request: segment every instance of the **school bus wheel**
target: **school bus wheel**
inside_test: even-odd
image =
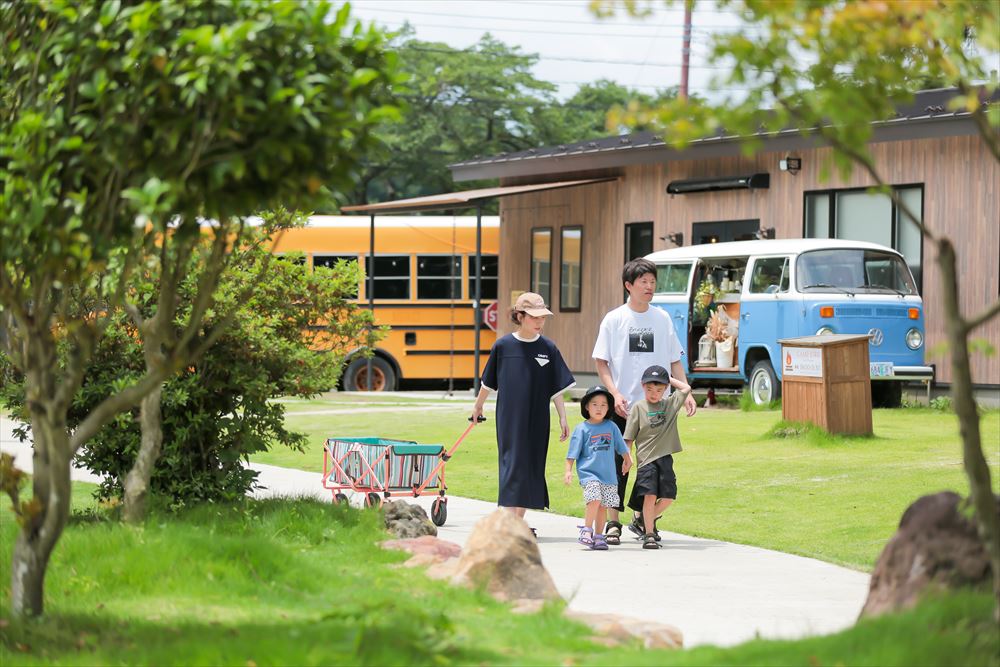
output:
[[[396,389],[396,375],[390,364],[385,360],[376,356],[371,359],[372,379],[372,391],[392,391]],[[368,359],[358,356],[349,363],[344,374],[344,388],[348,391],[367,391],[367,365]]]

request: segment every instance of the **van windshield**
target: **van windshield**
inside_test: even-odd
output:
[[[911,295],[917,293],[913,279],[904,260],[897,255],[875,250],[849,249],[831,249],[807,252],[800,255],[797,261],[796,284],[799,292],[876,293],[889,292],[902,295]]]

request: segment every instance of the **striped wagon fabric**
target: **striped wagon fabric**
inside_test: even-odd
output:
[[[327,440],[326,447],[332,460],[338,462],[341,469],[334,466],[328,477],[328,483],[346,486],[356,483],[363,487],[381,490],[411,490],[414,485],[422,485],[438,464],[443,449],[442,445],[418,445],[414,442],[370,437],[332,438]],[[438,488],[439,482],[438,475],[434,474],[433,478],[426,484],[426,489]],[[386,460],[388,460],[388,480],[386,480]],[[369,467],[374,471],[374,476],[369,471]]]

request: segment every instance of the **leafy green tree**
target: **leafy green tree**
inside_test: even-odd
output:
[[[719,7],[736,11],[754,31],[719,34],[713,38],[710,61],[731,64],[730,72],[716,84],[747,88],[746,97],[726,99],[716,104],[683,100],[614,114],[614,122],[653,124],[664,134],[665,140],[679,149],[694,139],[724,128],[728,134],[747,136],[746,151],[758,150],[762,141],[748,138],[762,129],[774,131],[793,125],[831,145],[833,167],[845,174],[860,168],[922,232],[935,249],[942,278],[942,295],[952,369],[951,393],[960,424],[965,470],[970,482],[970,498],[981,534],[990,554],[996,600],[996,616],[1000,620],[1000,525],[988,466],[983,453],[979,418],[972,390],[969,338],[976,328],[1000,314],[1000,300],[973,314],[962,313],[959,306],[957,260],[953,242],[940,230],[919,222],[915,213],[890,187],[868,150],[874,122],[893,119],[898,106],[912,101],[914,92],[929,81],[958,89],[951,108],[969,111],[989,152],[1000,162],[1000,108],[984,103],[999,87],[992,73],[1000,47],[1000,4],[993,0],[951,0],[947,2],[804,0],[774,2],[767,0],[718,0]],[[641,15],[651,3],[627,2],[626,9]],[[610,1],[591,3],[598,12],[615,11]]]
[[[155,261],[163,273],[188,265],[183,257],[200,233],[199,218],[217,220],[206,276],[219,276],[249,213],[283,204],[306,208],[350,188],[360,155],[372,145],[371,127],[396,113],[389,89],[397,80],[395,63],[380,33],[350,25],[347,7],[333,13],[328,3],[260,2],[256,0],[122,3],[116,0],[75,3],[65,0],[31,3],[1,1],[0,103],[0,312],[5,354],[25,379],[26,403],[34,439],[33,500],[15,505],[22,528],[14,547],[11,588],[14,615],[41,615],[45,570],[69,514],[70,460],[114,415],[138,403],[221,333],[200,327],[216,291],[208,278],[200,288],[182,336],[168,343],[151,371],[118,385],[70,430],[68,414],[111,316],[126,305],[131,276],[142,262]],[[180,247],[157,255],[152,250],[176,239]],[[155,318],[155,327],[172,327],[174,317]]]
[[[608,124],[609,113],[613,108],[638,109],[658,104],[675,98],[677,94],[676,87],[665,88],[652,95],[641,92],[607,79],[603,79],[590,83],[581,85],[574,94],[563,102],[554,104],[542,111],[543,125],[540,133],[545,145],[576,142],[621,133],[627,129],[642,130],[647,128],[634,124],[628,127]]]
[[[242,496],[251,488],[258,473],[243,464],[249,456],[277,445],[302,450],[306,436],[285,429],[284,406],[271,400],[279,396],[310,396],[336,385],[347,354],[358,346],[375,344],[382,331],[374,327],[372,314],[351,302],[361,275],[356,262],[342,262],[332,269],[319,267],[313,272],[291,257],[271,258],[259,245],[238,250],[234,267],[223,277],[213,312],[235,312],[232,323],[198,360],[165,382],[162,391],[162,454],[155,459],[149,482],[149,493],[177,507],[201,501],[231,500]],[[112,315],[109,327],[94,353],[92,363],[68,415],[70,429],[76,427],[117,386],[146,374],[145,345],[131,316],[121,311]],[[123,499],[126,483],[147,433],[141,409],[122,412],[102,427],[75,459],[76,464],[105,477],[97,494],[102,499]],[[157,309],[160,291],[156,273],[143,269],[135,275],[129,288],[130,302],[145,315]],[[175,330],[184,331],[205,265],[190,269],[178,292],[183,306],[174,323]],[[20,417],[24,411],[24,380],[7,382],[0,390],[0,401]],[[212,312],[201,325],[210,330],[218,316]],[[267,272],[262,277],[257,268],[267,265]]]
[[[447,165],[479,154],[488,155],[521,150],[538,144],[535,113],[553,102],[554,85],[535,78],[531,71],[538,59],[535,55],[522,53],[518,47],[511,47],[486,34],[472,49],[456,50],[442,43],[412,39],[410,31],[403,31],[396,48],[401,69],[410,78],[400,92],[408,104],[400,122],[387,124],[376,132],[385,146],[372,157],[355,192],[355,202],[386,200],[448,191],[453,186]]]

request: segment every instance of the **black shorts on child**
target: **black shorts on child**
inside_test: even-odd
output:
[[[643,495],[653,495],[658,499],[664,498],[677,499],[677,485],[676,478],[673,468],[673,460],[671,455],[666,455],[644,465],[638,469],[635,482],[628,504],[631,509],[638,512],[642,511]]]

